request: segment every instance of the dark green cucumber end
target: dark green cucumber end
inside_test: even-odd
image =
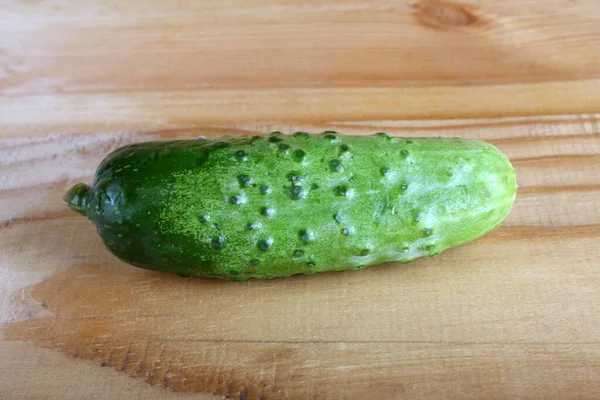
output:
[[[91,187],[83,183],[77,183],[67,192],[63,198],[68,205],[70,209],[84,216],[89,217],[89,202],[91,191]]]

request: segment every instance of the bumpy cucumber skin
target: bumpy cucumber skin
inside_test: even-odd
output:
[[[422,256],[434,256],[446,249],[474,240],[500,225],[509,213],[516,195],[517,185],[514,169],[508,159],[495,147],[483,141],[434,138],[395,138],[382,133],[369,136],[347,136],[334,133],[282,135],[276,132],[266,136],[149,142],[125,146],[108,155],[98,168],[92,189],[79,183],[65,197],[71,207],[93,221],[106,247],[121,260],[139,267],[190,276],[201,276],[234,280],[281,277],[337,270],[356,269],[391,261],[408,262]]]

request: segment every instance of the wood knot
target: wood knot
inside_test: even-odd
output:
[[[412,4],[414,11],[413,15],[419,23],[425,26],[438,29],[445,28],[461,27],[473,25],[480,21],[468,5],[457,4],[443,0],[418,0]]]

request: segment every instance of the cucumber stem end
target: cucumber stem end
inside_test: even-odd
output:
[[[63,198],[68,205],[70,209],[82,215],[88,217],[89,209],[89,200],[91,192],[91,187],[83,183],[77,183],[67,192]]]

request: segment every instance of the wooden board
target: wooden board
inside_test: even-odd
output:
[[[599,5],[595,0],[359,1],[236,0],[227,2],[113,1],[7,0],[0,3],[0,339],[0,398],[189,398],[284,399],[600,398],[600,51]],[[90,181],[97,165],[108,152],[124,144],[147,140],[264,133],[275,129],[284,131],[333,129],[352,134],[369,134],[382,130],[398,136],[456,136],[489,140],[512,158],[521,186],[513,211],[503,227],[470,244],[406,265],[389,264],[360,271],[269,281],[230,282],[181,278],[134,268],[117,261],[103,247],[91,223],[67,209],[61,196],[75,181]]]

